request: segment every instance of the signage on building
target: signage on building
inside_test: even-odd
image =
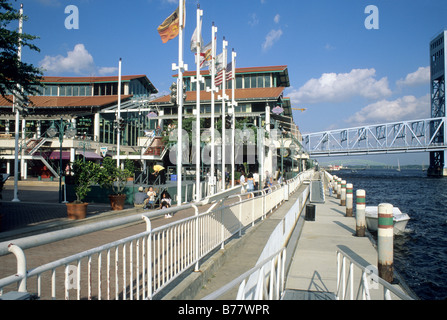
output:
[[[108,149],[108,147],[101,147],[100,150],[101,154],[103,158],[106,156]]]

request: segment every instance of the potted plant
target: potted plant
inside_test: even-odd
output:
[[[125,168],[123,169],[117,167],[116,162],[112,158],[108,157],[104,158],[100,173],[99,183],[102,188],[106,188],[111,189],[113,193],[109,195],[112,210],[123,210],[126,197],[124,190],[127,184],[127,179],[133,176],[133,173],[129,170]]]
[[[73,164],[72,169],[75,188],[76,199],[74,202],[66,204],[67,208],[67,214],[69,219],[73,220],[84,219],[86,216],[88,203],[84,203],[83,201],[87,195],[90,190],[92,185],[97,183],[99,176],[100,168],[98,164],[88,161],[76,160]]]

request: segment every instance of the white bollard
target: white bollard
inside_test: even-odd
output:
[[[346,185],[346,216],[348,217],[352,217],[353,215],[353,185],[350,183]]]
[[[340,205],[342,206],[346,206],[346,182],[347,181],[343,180],[341,182],[340,200]]]
[[[387,203],[383,203],[378,206],[378,242],[377,246],[378,252],[378,268],[379,276],[390,283],[394,282],[393,281],[393,275],[394,271],[393,262],[393,239],[394,235],[393,226],[393,205]]]
[[[356,193],[356,236],[361,237],[365,237],[366,225],[365,211],[366,205],[366,195],[365,190],[357,190]]]

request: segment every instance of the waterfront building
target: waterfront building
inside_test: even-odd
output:
[[[256,171],[263,175],[267,171],[271,173],[278,172],[281,168],[290,175],[295,171],[304,170],[308,157],[301,148],[302,137],[298,127],[295,123],[293,118],[290,98],[284,96],[284,90],[290,86],[288,70],[287,66],[281,66],[275,66],[236,68],[235,73],[235,99],[238,105],[234,108],[236,123],[242,123],[247,128],[263,129],[268,132],[275,129],[282,134],[270,138],[263,146],[256,146],[259,148],[244,150],[244,156],[242,162],[247,163],[251,172]],[[211,85],[211,75],[209,70],[200,71],[204,81],[200,88],[200,116],[204,125],[202,131],[210,128],[212,101],[210,89]],[[157,106],[161,129],[176,123],[178,118],[178,108],[171,95],[166,95],[151,102]],[[192,79],[197,76],[195,71],[188,71],[183,74],[184,78],[185,95],[183,112],[184,118],[196,119],[196,83]],[[221,83],[214,95],[214,115],[216,124],[215,128],[219,127],[218,122],[222,123],[222,100],[218,98],[223,96]],[[231,101],[233,81],[228,78],[225,86],[227,95]],[[237,169],[244,169],[239,162]],[[231,162],[227,160],[225,164],[229,167]],[[263,157],[260,147],[266,152]],[[225,114],[230,110],[227,105]],[[273,142],[274,148],[269,147]],[[226,151],[227,158],[230,151]],[[173,75],[176,80],[177,75]]]
[[[178,107],[171,100],[171,96],[153,97],[158,91],[146,75],[122,76],[121,100],[118,104],[118,77],[45,77],[42,82],[43,86],[37,95],[31,97],[28,112],[20,114],[19,132],[20,138],[19,148],[20,172],[21,179],[27,179],[28,175],[41,178],[58,177],[61,153],[64,168],[78,157],[99,161],[106,155],[117,159],[117,126],[122,127],[120,143],[120,161],[132,160],[140,170],[137,174],[142,176],[138,183],[146,182],[153,164],[160,164],[166,167],[169,174],[174,173],[175,167],[169,155],[170,142],[167,135],[178,118]],[[278,128],[279,136],[267,136],[262,145],[253,149],[245,148],[242,162],[249,165],[248,170],[274,173],[282,169],[286,172],[305,170],[308,158],[301,148],[301,134],[293,119],[290,99],[284,96],[284,90],[290,86],[287,66],[272,66],[268,67],[237,68],[235,74],[235,112],[236,122],[248,129],[261,129],[269,132]],[[14,162],[14,135],[16,123],[12,103],[0,97],[0,152],[1,172],[11,173]],[[210,128],[211,114],[211,93],[205,89],[210,86],[211,76],[208,71],[201,71],[205,81],[201,88],[201,106],[202,132]],[[186,93],[183,113],[184,119],[195,118],[196,100],[196,87],[192,79],[196,72],[186,72],[184,76]],[[218,98],[222,91],[221,85],[215,95],[215,116],[216,126],[221,119],[222,102]],[[52,136],[48,134],[54,127],[59,133],[61,126],[63,131],[71,127],[77,129],[74,138],[63,132],[61,142],[58,134]],[[226,81],[226,94],[231,97],[232,81]],[[123,122],[117,123],[118,112]],[[239,162],[236,170],[242,168]],[[206,166],[201,168],[206,171]]]
[[[58,176],[58,170],[61,146],[58,133],[61,129],[76,128],[75,136],[69,138],[65,131],[63,135],[62,148],[63,168],[77,157],[84,157],[90,160],[102,160],[101,150],[106,154],[112,155],[116,152],[117,136],[115,128],[116,112],[105,113],[118,104],[118,76],[111,77],[44,77],[38,94],[30,98],[30,103],[27,107],[27,112],[21,112],[19,125],[19,146],[20,174],[22,179],[26,179],[28,174],[43,178]],[[2,172],[11,174],[15,150],[14,135],[16,128],[15,113],[13,109],[12,96],[6,98],[0,97],[0,158]],[[143,111],[139,113],[123,114],[123,120],[121,136],[121,143],[125,153],[132,153],[138,149],[139,137],[144,135],[144,129],[155,129],[157,122],[147,117],[148,111]],[[133,76],[122,76],[121,95],[121,105],[137,100],[147,99],[159,92],[145,75],[135,75]],[[48,134],[50,128],[56,128],[57,135],[51,138]]]

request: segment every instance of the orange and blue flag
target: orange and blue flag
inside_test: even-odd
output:
[[[165,43],[177,37],[179,33],[179,7],[178,7],[175,12],[174,12],[167,18],[164,21],[157,29],[160,35],[162,42]]]

